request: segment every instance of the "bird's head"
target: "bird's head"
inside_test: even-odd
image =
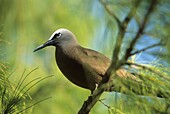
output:
[[[73,45],[77,45],[78,43],[76,38],[74,34],[70,31],[66,29],[62,28],[57,30],[51,35],[51,36],[48,41],[41,45],[37,47],[34,51],[34,52],[44,48],[48,46],[52,46],[59,47],[57,46],[64,47],[68,47]]]

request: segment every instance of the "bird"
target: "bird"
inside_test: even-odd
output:
[[[101,53],[97,51],[83,47],[79,44],[77,39],[75,35],[69,30],[64,28],[59,28],[61,29],[56,30],[51,36],[48,41],[47,41],[43,44],[37,47],[34,51],[35,52],[39,50],[49,46],[53,46],[56,48],[55,51],[55,57],[58,67],[65,77],[70,81],[76,85],[83,88],[88,89],[93,93],[93,92],[101,81],[105,74],[111,63],[111,60],[107,57]],[[132,74],[128,73],[125,69],[121,68],[116,71],[116,74],[120,76],[121,77],[127,78],[129,76],[133,78],[136,78]]]

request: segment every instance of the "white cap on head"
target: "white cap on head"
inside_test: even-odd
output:
[[[48,46],[55,46],[59,47],[58,46],[62,48],[64,50],[68,50],[66,49],[71,48],[75,46],[79,45],[77,40],[74,34],[70,31],[66,29],[62,28],[57,30],[51,35],[51,36],[48,41],[38,47],[34,50],[34,52]]]

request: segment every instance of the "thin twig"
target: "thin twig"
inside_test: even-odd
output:
[[[123,22],[122,23],[123,28],[124,26],[124,30],[126,30],[128,24],[133,17],[136,11],[136,10],[140,4],[141,2],[141,0],[136,0],[134,4],[132,5],[135,7],[131,8],[131,9],[127,16],[125,18]]]
[[[108,110],[111,109],[109,110],[113,110],[112,107],[111,107],[103,102],[104,101],[100,100],[98,101],[104,105],[104,106],[108,108]]]
[[[14,92],[12,93],[14,93],[12,98],[11,101],[13,101],[17,95],[18,91],[22,81],[23,77],[25,73],[26,69],[25,68],[18,82],[16,87],[15,88]]]
[[[28,88],[22,95],[23,96],[32,88],[37,84],[42,81],[46,79],[54,76],[55,75],[49,75],[51,76],[47,76],[45,77],[40,79]]]
[[[170,82],[170,78],[166,77],[163,75],[162,74],[162,73],[151,68],[143,65],[131,62],[126,62],[125,64],[129,65],[133,65],[143,68],[141,69],[146,69],[158,75],[162,78],[166,80],[169,80]]]
[[[147,50],[151,48],[153,48],[157,46],[161,46],[166,45],[164,43],[160,42],[155,44],[154,44],[140,50],[138,50],[134,52],[129,55],[130,56],[134,55]]]
[[[28,76],[36,70],[39,68],[37,66],[36,68],[30,71],[21,81],[20,83],[19,81],[20,84],[18,88],[18,94],[15,95],[18,96],[19,96],[20,92],[21,93],[20,89],[22,85]],[[17,93],[17,92],[16,91],[16,93]],[[14,97],[15,97],[15,96],[14,95]]]
[[[48,97],[43,99],[39,101],[38,101],[35,103],[29,106],[22,110],[21,110],[15,114],[19,114],[28,109],[38,104],[43,101],[50,99],[52,97]]]
[[[121,26],[122,25],[121,22],[112,11],[111,12],[108,6],[108,3],[104,2],[104,0],[99,0],[99,1],[104,7],[108,14],[112,16],[116,21],[118,24],[118,26]]]

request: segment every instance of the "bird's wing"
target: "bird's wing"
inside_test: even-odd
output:
[[[93,69],[96,73],[102,77],[103,77],[109,66],[110,66],[111,60],[102,54],[96,51],[90,49],[84,48],[82,47],[80,51],[83,53],[80,53],[80,57],[81,61]]]
[[[82,53],[80,53],[80,56],[79,56],[82,62],[86,64],[94,70],[99,76],[103,77],[105,73],[109,67],[111,63],[111,60],[104,55],[96,51],[90,49],[84,48],[82,46],[82,50],[80,47]],[[137,77],[130,73],[126,70],[122,68],[119,68],[116,72],[117,76],[121,78],[127,78],[138,81]]]

